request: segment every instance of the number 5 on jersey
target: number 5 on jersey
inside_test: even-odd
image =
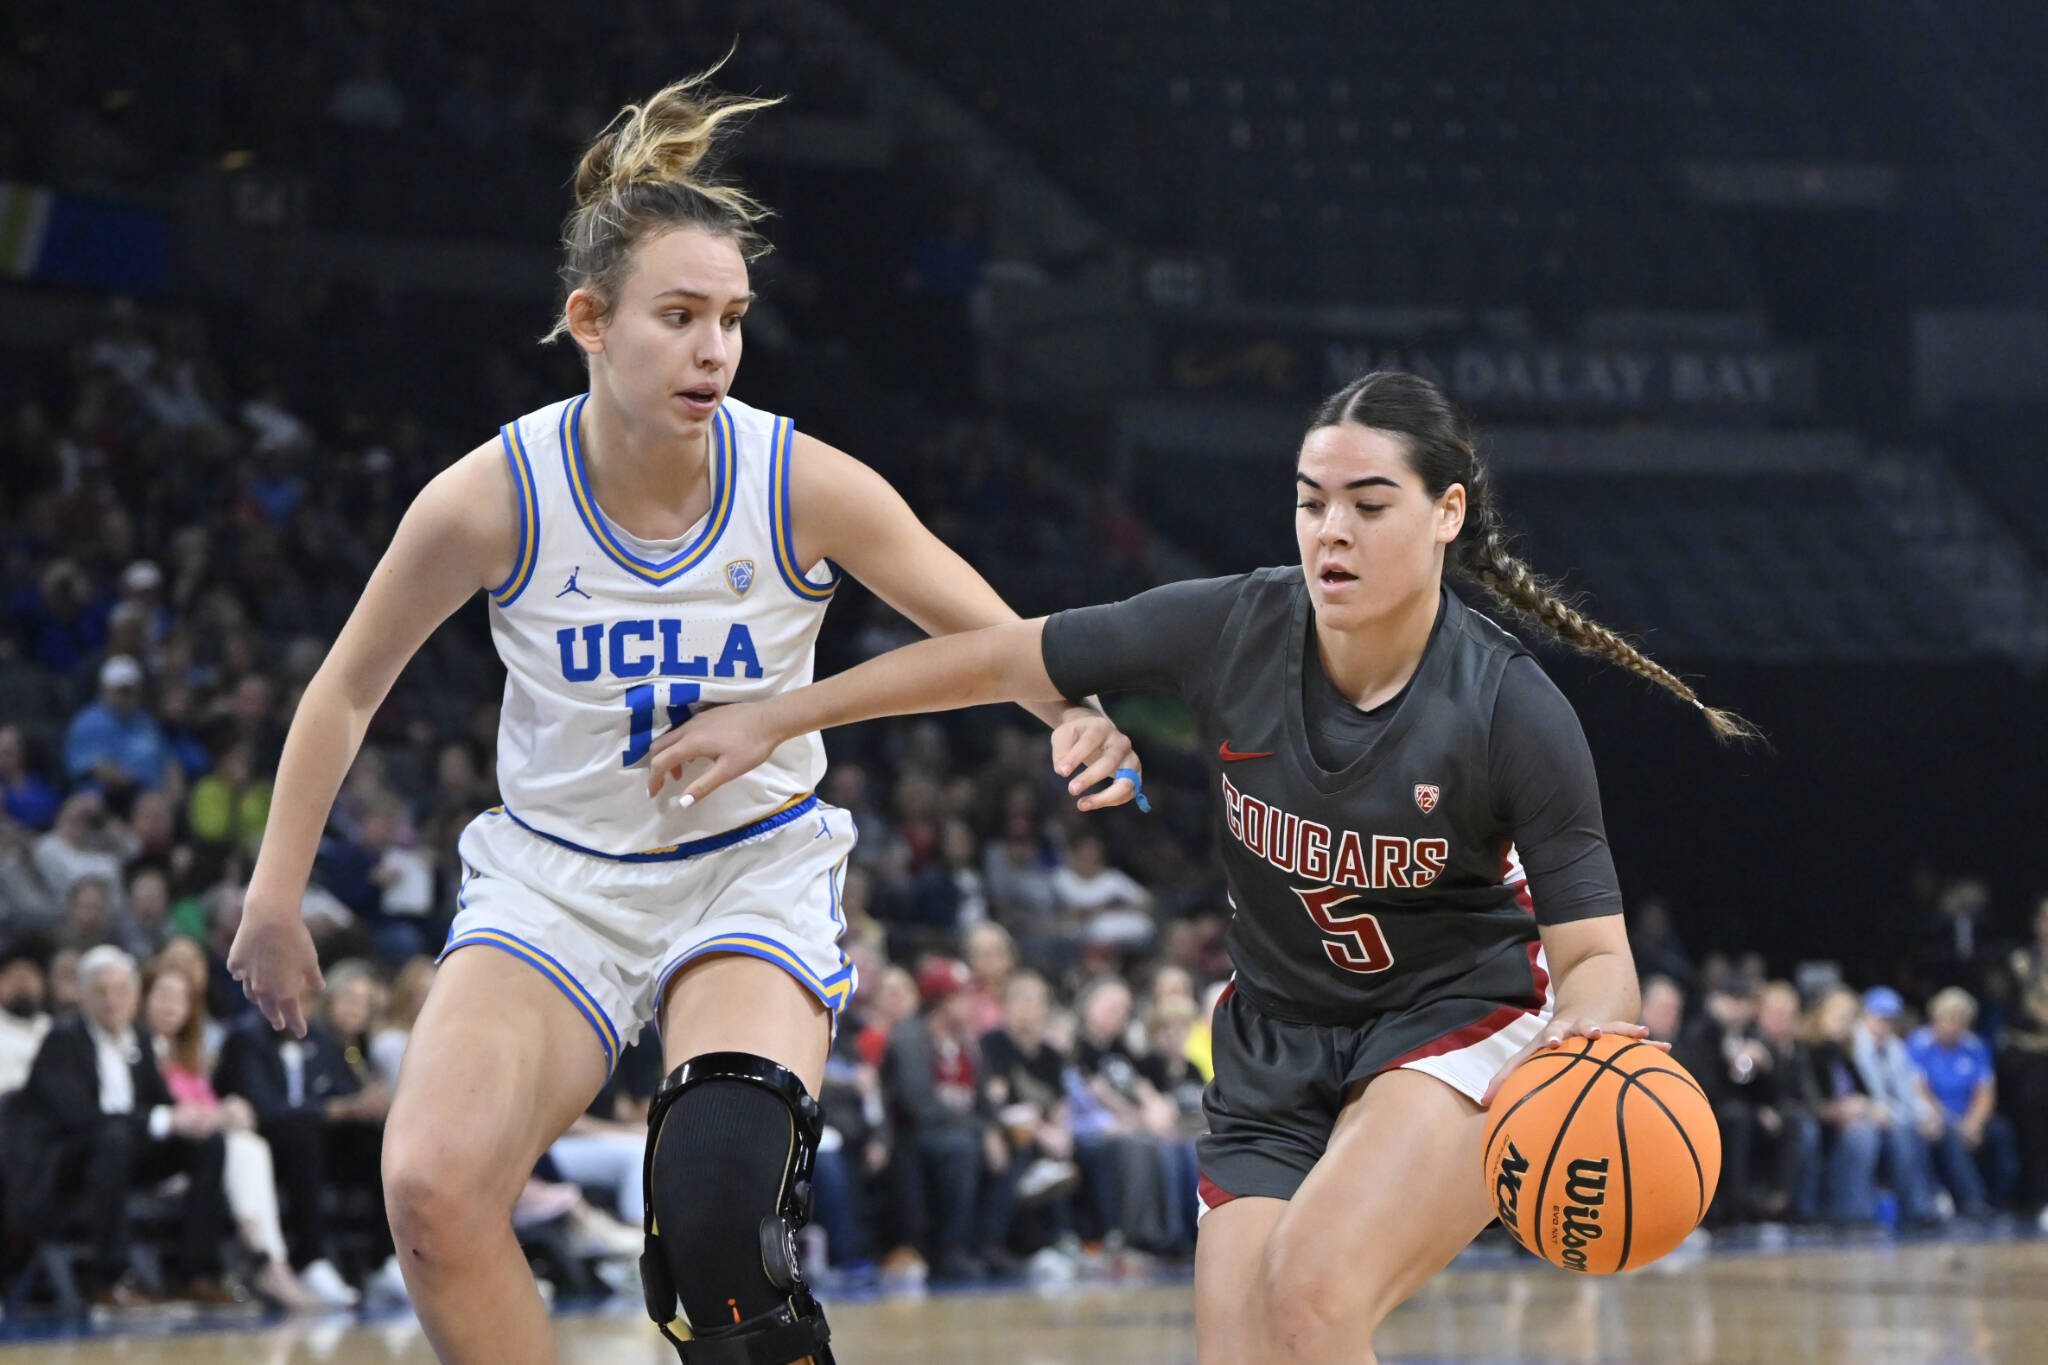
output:
[[[1322,948],[1336,966],[1352,972],[1371,973],[1383,971],[1393,965],[1393,957],[1383,936],[1376,916],[1369,912],[1346,915],[1332,914],[1334,907],[1357,897],[1355,892],[1334,885],[1296,890],[1311,918],[1325,936]]]
[[[632,766],[649,754],[652,739],[656,689],[656,684],[639,684],[626,689],[625,699],[629,710],[629,741],[621,759],[624,766]],[[701,692],[699,683],[668,683],[668,720],[670,728],[680,725],[689,718],[691,705],[700,700]]]

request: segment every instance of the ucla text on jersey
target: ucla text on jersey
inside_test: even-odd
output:
[[[761,699],[811,681],[816,632],[841,575],[828,561],[806,572],[795,556],[789,488],[793,424],[728,398],[712,423],[708,514],[676,545],[649,546],[614,525],[592,497],[577,422],[587,396],[551,405],[505,426],[501,439],[520,499],[515,571],[490,593],[492,634],[508,672],[499,733],[500,783],[507,814],[536,833],[581,851],[636,860],[684,857],[774,828],[811,810],[825,756],[818,735],[801,736],[780,746],[763,765],[684,810],[647,796],[641,766],[658,734],[686,719],[697,705]],[[549,586],[529,594],[533,579]]]

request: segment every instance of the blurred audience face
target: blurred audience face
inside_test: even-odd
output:
[[[207,896],[207,920],[208,942],[222,957],[227,954],[241,921],[245,894],[242,887],[225,883],[215,887]]]
[[[154,960],[159,969],[177,970],[183,974],[194,991],[195,998],[203,1001],[209,974],[209,967],[205,952],[196,941],[181,935],[174,935],[167,941]]]
[[[891,966],[883,973],[877,995],[876,1012],[885,1026],[913,1017],[919,1011],[920,999],[914,978],[907,970],[899,966]]]
[[[144,790],[137,795],[129,814],[130,829],[145,850],[161,850],[170,848],[175,840],[175,816],[172,804],[167,794],[160,790]]]
[[[431,957],[414,957],[401,969],[392,986],[386,1012],[385,1024],[408,1029],[416,1022],[438,973],[438,966]]]
[[[231,706],[236,721],[246,729],[258,729],[268,718],[273,699],[273,687],[264,675],[253,673],[239,680],[233,692]]]
[[[94,792],[80,792],[67,799],[60,807],[53,825],[53,831],[64,842],[81,847],[89,842],[104,813],[100,797]]]
[[[1009,936],[1000,926],[984,923],[971,930],[967,938],[967,958],[976,980],[984,989],[992,993],[1000,992],[1014,968],[1014,954]]]
[[[59,932],[63,939],[71,946],[82,948],[93,946],[102,940],[108,931],[111,917],[109,892],[105,881],[97,877],[86,877],[74,883],[67,894]]]
[[[1116,1042],[1129,1023],[1132,1010],[1132,997],[1129,989],[1121,980],[1107,979],[1090,988],[1083,1007],[1080,1022],[1083,1035],[1093,1046],[1104,1047]]]
[[[965,821],[954,819],[947,822],[942,838],[942,854],[944,862],[950,867],[957,869],[972,868],[977,862],[976,838],[971,827]]]
[[[1639,1021],[1648,1029],[1653,1039],[1667,1042],[1675,1040],[1682,1020],[1684,997],[1682,991],[1669,978],[1653,977],[1643,986]]]
[[[1015,1041],[1027,1047],[1043,1036],[1051,1007],[1051,996],[1046,982],[1034,973],[1020,973],[1011,978],[1004,996],[1004,1028]]]
[[[1177,1058],[1184,1052],[1190,1030],[1194,1022],[1196,1008],[1191,999],[1173,997],[1161,1005],[1156,1006],[1147,1021],[1147,1038],[1152,1051],[1160,1057]]]
[[[105,685],[101,690],[100,698],[104,706],[117,716],[125,718],[134,712],[139,705],[140,689],[136,684]]]
[[[1751,986],[1741,978],[1731,978],[1716,988],[1709,991],[1705,1002],[1706,1010],[1724,1029],[1732,1032],[1742,1030],[1754,1021],[1756,1013],[1756,999]]]
[[[152,1034],[166,1038],[176,1038],[186,1024],[192,1009],[192,985],[179,970],[170,970],[155,974],[143,1004],[145,1022]]]
[[[152,931],[163,924],[168,915],[170,899],[167,880],[162,872],[154,868],[144,868],[135,874],[129,885],[128,902],[130,912],[141,925]]]
[[[437,757],[437,784],[443,792],[462,792],[479,785],[480,777],[473,755],[465,744],[451,743],[442,747]]]
[[[1074,841],[1069,851],[1068,866],[1078,877],[1089,878],[1101,873],[1105,866],[1104,848],[1100,840],[1089,835]]]
[[[25,761],[21,731],[16,725],[0,725],[0,782],[13,783],[19,782],[25,774]]]
[[[1151,1010],[1156,1011],[1177,1001],[1184,1001],[1192,1005],[1195,999],[1192,976],[1182,967],[1167,965],[1160,968],[1153,978],[1150,996]]]
[[[0,967],[0,1008],[16,1018],[29,1019],[42,1012],[45,998],[45,983],[43,970],[33,958],[20,957]]]
[[[1936,1042],[1944,1048],[1956,1047],[1969,1031],[1977,1013],[1975,1003],[1967,993],[1955,988],[1951,988],[1938,993],[1929,1006],[1929,1025]]]
[[[132,968],[104,963],[80,982],[81,1008],[103,1032],[121,1036],[134,1025],[138,1006],[139,986]]]
[[[939,805],[939,789],[936,784],[919,774],[913,772],[899,780],[895,792],[895,801],[898,818],[904,822],[921,823],[932,821]]]
[[[351,976],[329,989],[326,998],[328,1022],[338,1036],[346,1039],[358,1037],[367,1031],[381,1004],[381,992],[376,982],[368,976]]]
[[[1797,1036],[1800,1018],[1800,1008],[1796,990],[1787,985],[1774,985],[1766,988],[1761,996],[1758,1013],[1758,1028],[1767,1039],[1782,1046],[1791,1043]]]
[[[1828,993],[1815,1007],[1814,1031],[1817,1037],[1832,1042],[1841,1043],[1849,1040],[1861,1009],[1860,1000],[1852,990],[1836,989]]]
[[[952,767],[944,729],[935,721],[927,718],[914,722],[905,753],[906,764],[934,774],[943,774]]]

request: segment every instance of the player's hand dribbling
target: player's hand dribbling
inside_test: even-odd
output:
[[[788,736],[780,733],[767,714],[768,703],[735,703],[701,708],[690,719],[657,740],[650,751],[647,787],[650,797],[657,796],[669,780],[681,780],[686,765],[699,760],[711,760],[711,768],[695,777],[675,799],[680,806],[690,806],[721,786],[764,762]]]
[[[1128,803],[1137,795],[1137,788],[1129,778],[1117,778],[1100,791],[1090,792],[1090,788],[1113,777],[1120,767],[1143,773],[1130,741],[1109,718],[1090,708],[1075,707],[1068,711],[1051,736],[1054,771],[1069,779],[1069,793],[1079,798],[1075,805],[1084,812]]]
[[[1480,1102],[1482,1108],[1489,1107],[1506,1078],[1525,1061],[1541,1052],[1559,1048],[1568,1039],[1578,1037],[1595,1039],[1607,1034],[1615,1034],[1639,1040],[1648,1040],[1648,1028],[1640,1024],[1624,1022],[1601,1023],[1590,1019],[1575,1020],[1553,1019],[1545,1028],[1537,1039],[1508,1061],[1492,1078]],[[1648,1045],[1669,1052],[1670,1043],[1653,1041]]]
[[[296,1037],[303,1038],[308,1030],[305,1000],[325,987],[311,935],[295,907],[276,910],[259,910],[252,899],[246,906],[227,958],[229,969],[273,1029],[288,1029]]]

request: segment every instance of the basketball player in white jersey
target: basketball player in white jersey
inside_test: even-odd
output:
[[[583,156],[565,236],[567,297],[559,326],[588,356],[589,392],[518,419],[432,480],[410,509],[294,718],[230,967],[273,1025],[304,1033],[304,997],[321,979],[298,907],[328,811],[370,720],[399,671],[432,630],[481,587],[507,675],[499,738],[500,806],[463,833],[461,909],[399,1077],[383,1152],[387,1207],[409,1291],[442,1360],[504,1365],[554,1358],[543,1305],[509,1225],[509,1211],[535,1161],[584,1109],[643,1020],[659,1019],[669,1074],[654,1104],[647,1159],[648,1250],[641,1263],[650,1312],[688,1365],[775,1365],[831,1359],[823,1316],[802,1281],[791,1236],[804,1214],[831,1019],[855,985],[840,947],[839,879],[855,837],[850,816],[813,795],[825,762],[816,733],[793,738],[752,773],[693,806],[646,795],[650,742],[703,705],[762,698],[809,682],[820,617],[845,572],[930,632],[951,633],[1017,618],[866,466],[732,397],[761,206],[698,169],[728,119],[774,101],[717,95],[697,76],[629,109]],[[1053,725],[1056,766],[1109,756],[1128,768],[1129,744],[1096,710],[1058,704],[1033,709]],[[1136,772],[1080,802],[1088,810],[1130,799]]]

